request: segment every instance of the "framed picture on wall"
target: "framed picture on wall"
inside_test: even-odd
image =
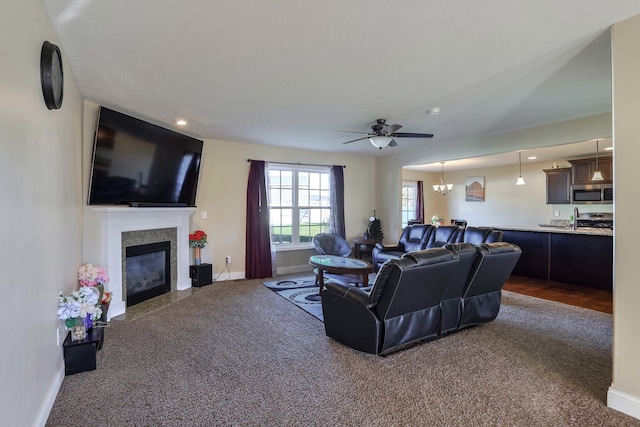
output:
[[[476,176],[474,177],[467,177],[465,180],[465,201],[472,202],[485,202],[485,189],[484,176]]]

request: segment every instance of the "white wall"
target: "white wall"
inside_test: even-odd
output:
[[[376,162],[376,207],[383,222],[384,237],[399,235],[400,230],[401,210],[400,192],[402,180],[402,166],[421,164],[507,152],[515,152],[520,149],[559,145],[583,141],[597,137],[611,137],[611,114],[601,114],[599,115],[491,136],[472,138],[450,142],[446,144],[431,144],[406,152],[378,158]],[[462,217],[466,214],[478,219],[485,208],[463,208],[458,206],[460,210],[454,210],[443,200],[435,201],[439,214],[449,217]],[[454,178],[462,185],[464,181],[462,177],[447,172],[445,163],[445,177],[447,181]],[[487,186],[487,200],[497,201],[496,194],[491,186]],[[541,214],[527,215],[526,221],[533,221],[542,218]],[[522,194],[509,191],[518,201],[522,199]],[[454,193],[458,198],[461,190],[455,188]],[[425,215],[429,216],[429,207],[425,205]],[[509,218],[503,218],[510,221],[506,225],[514,225]],[[439,174],[436,174],[436,183],[439,178]],[[528,186],[530,181],[525,176]],[[541,199],[538,193],[535,198]],[[505,169],[504,177],[507,182]],[[545,203],[546,197],[541,202]]]
[[[60,45],[40,0],[27,0],[5,4],[0,15],[0,92],[0,191],[2,202],[0,210],[0,280],[2,284],[0,343],[0,412],[2,425],[11,426],[44,425],[64,375],[62,347],[57,345],[56,334],[61,323],[57,318],[57,290],[68,291],[76,286],[76,271],[81,263],[81,221],[80,170],[82,103],[71,69],[64,63],[65,90],[62,109],[49,111],[42,98],[39,67],[41,46],[45,39]]]
[[[638,81],[640,74],[640,56],[637,49],[640,44],[640,15],[612,26],[614,141],[615,153],[614,162],[615,196],[616,204],[614,213],[615,221],[614,248],[615,253],[614,278],[614,326],[613,349],[613,374],[612,383],[608,395],[608,405],[640,419],[640,341],[638,337],[638,325],[640,325],[640,310],[637,305],[640,300],[640,291],[637,263],[637,249],[640,238],[640,231],[637,226],[638,211],[639,207],[637,184],[640,179],[640,169],[637,164],[640,157],[640,129],[637,124],[640,113],[640,85]]]
[[[375,205],[374,177],[375,173],[374,157],[359,156],[280,148],[251,144],[206,140],[204,150],[197,200],[198,210],[192,217],[193,229],[203,229],[209,236],[210,243],[203,251],[203,262],[212,262],[215,276],[224,270],[226,256],[231,254],[233,261],[231,268],[232,276],[244,277],[245,252],[246,189],[250,164],[247,159],[263,160],[275,162],[307,163],[329,165],[344,165],[346,235],[348,239],[363,235]],[[288,272],[287,267],[307,265],[310,251],[278,252],[277,259],[279,273]],[[207,219],[203,219],[201,214],[207,211]],[[226,273],[220,276],[220,280],[227,278]]]
[[[487,168],[480,168],[461,171],[445,172],[445,182],[454,184],[453,190],[444,196],[432,191],[432,185],[438,183],[440,174],[423,173],[425,182],[425,216],[427,220],[436,212],[448,223],[451,218],[464,219],[472,226],[536,226],[541,223],[548,223],[552,219],[562,219],[569,220],[569,216],[573,214],[573,207],[577,206],[581,212],[613,212],[612,205],[546,205],[546,176],[543,169],[549,169],[554,161],[545,162],[523,162],[521,171],[527,185],[521,186],[515,185],[520,169],[515,165]],[[467,177],[484,177],[485,189],[485,202],[465,202],[465,183]],[[403,170],[404,179],[417,179],[414,171]],[[566,159],[556,159],[555,162],[562,164],[568,163]],[[556,210],[560,216],[555,216]]]

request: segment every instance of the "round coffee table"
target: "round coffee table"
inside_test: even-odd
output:
[[[319,283],[319,294],[321,293],[324,285],[324,272],[332,274],[354,274],[362,276],[362,286],[364,287],[368,285],[368,275],[374,271],[371,263],[362,260],[331,255],[315,255],[310,257],[309,264],[317,269],[318,273],[317,276]]]

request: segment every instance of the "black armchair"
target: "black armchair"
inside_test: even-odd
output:
[[[372,263],[376,271],[380,268],[385,261],[389,259],[398,259],[408,252],[422,250],[426,248],[428,241],[432,234],[435,227],[429,224],[414,224],[404,228],[403,232],[400,237],[399,242],[395,245],[385,245],[377,242],[372,251]]]
[[[378,273],[370,292],[336,281],[330,280],[322,293],[322,306],[326,335],[354,349],[375,354],[386,354],[412,343],[433,339],[438,336],[441,318],[441,308],[440,304],[458,264],[457,254],[443,248],[407,253],[400,259],[394,259],[385,263]]]
[[[333,255],[346,257],[351,254],[351,248],[349,244],[342,236],[329,233],[320,233],[313,236],[312,242],[314,247],[317,252],[323,255]]]

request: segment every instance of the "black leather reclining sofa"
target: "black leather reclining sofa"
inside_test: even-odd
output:
[[[327,282],[321,298],[326,335],[357,350],[382,356],[414,343],[431,340],[467,327],[492,321],[497,317],[501,301],[501,290],[519,258],[521,253],[519,246],[504,242],[475,244],[463,243],[448,244],[444,247],[406,253],[399,259],[392,259],[384,263],[370,288],[358,288],[335,279]]]
[[[399,259],[404,253],[432,248],[441,247],[449,243],[469,243],[475,245],[502,241],[503,237],[503,231],[485,227],[472,227],[446,226],[436,227],[430,224],[416,224],[405,227],[396,245],[386,245],[378,242],[372,250],[372,262],[376,272],[387,259]]]

